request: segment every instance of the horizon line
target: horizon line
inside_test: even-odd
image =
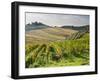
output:
[[[27,24],[26,22],[25,25],[25,26],[29,24],[32,25],[32,23],[38,22],[36,23],[41,23],[48,26],[56,27],[69,26],[75,26],[73,27],[78,26],[89,26],[89,24],[81,25],[66,25],[68,24],[59,26],[55,25],[49,25],[39,21],[33,21],[35,22],[31,22]]]

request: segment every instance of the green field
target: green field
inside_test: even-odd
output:
[[[59,28],[48,28],[46,29],[33,30],[30,32],[26,33],[26,39],[25,37],[26,42],[25,47],[25,67],[28,68],[45,67],[52,67],[69,66],[74,66],[89,65],[89,32],[80,32],[75,30]]]

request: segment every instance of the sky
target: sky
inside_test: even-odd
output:
[[[59,26],[70,25],[73,26],[71,25],[75,26],[78,26],[89,25],[89,15],[83,15],[69,14],[57,14],[43,13],[36,13],[32,12],[34,13],[30,12],[26,12],[25,14],[26,20],[26,24],[27,24],[37,21],[37,22],[41,22],[47,25],[52,26]]]

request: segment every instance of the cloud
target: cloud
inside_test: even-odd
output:
[[[37,21],[44,23],[51,26],[56,26],[69,25],[79,26],[82,25],[89,25],[89,15],[82,15],[68,14],[57,14],[43,13],[29,13],[29,12],[25,14],[26,16],[26,24]]]

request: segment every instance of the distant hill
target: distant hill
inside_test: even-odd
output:
[[[85,31],[89,32],[89,25],[86,25],[82,26],[62,26],[62,28],[71,29],[79,31]]]
[[[32,22],[32,24],[26,24],[25,26],[25,30],[28,31],[37,29],[41,29],[51,27],[47,25],[40,22]]]
[[[48,28],[52,28],[52,27],[41,22],[39,22],[35,21],[37,22],[33,22],[30,24],[26,24],[25,26],[25,30],[26,32],[31,30],[40,29]],[[59,28],[63,28],[66,29],[64,28],[69,29],[80,31],[85,31],[89,32],[89,25],[79,26],[70,26],[64,25],[66,26],[62,26]],[[56,28],[58,26],[53,27]]]

